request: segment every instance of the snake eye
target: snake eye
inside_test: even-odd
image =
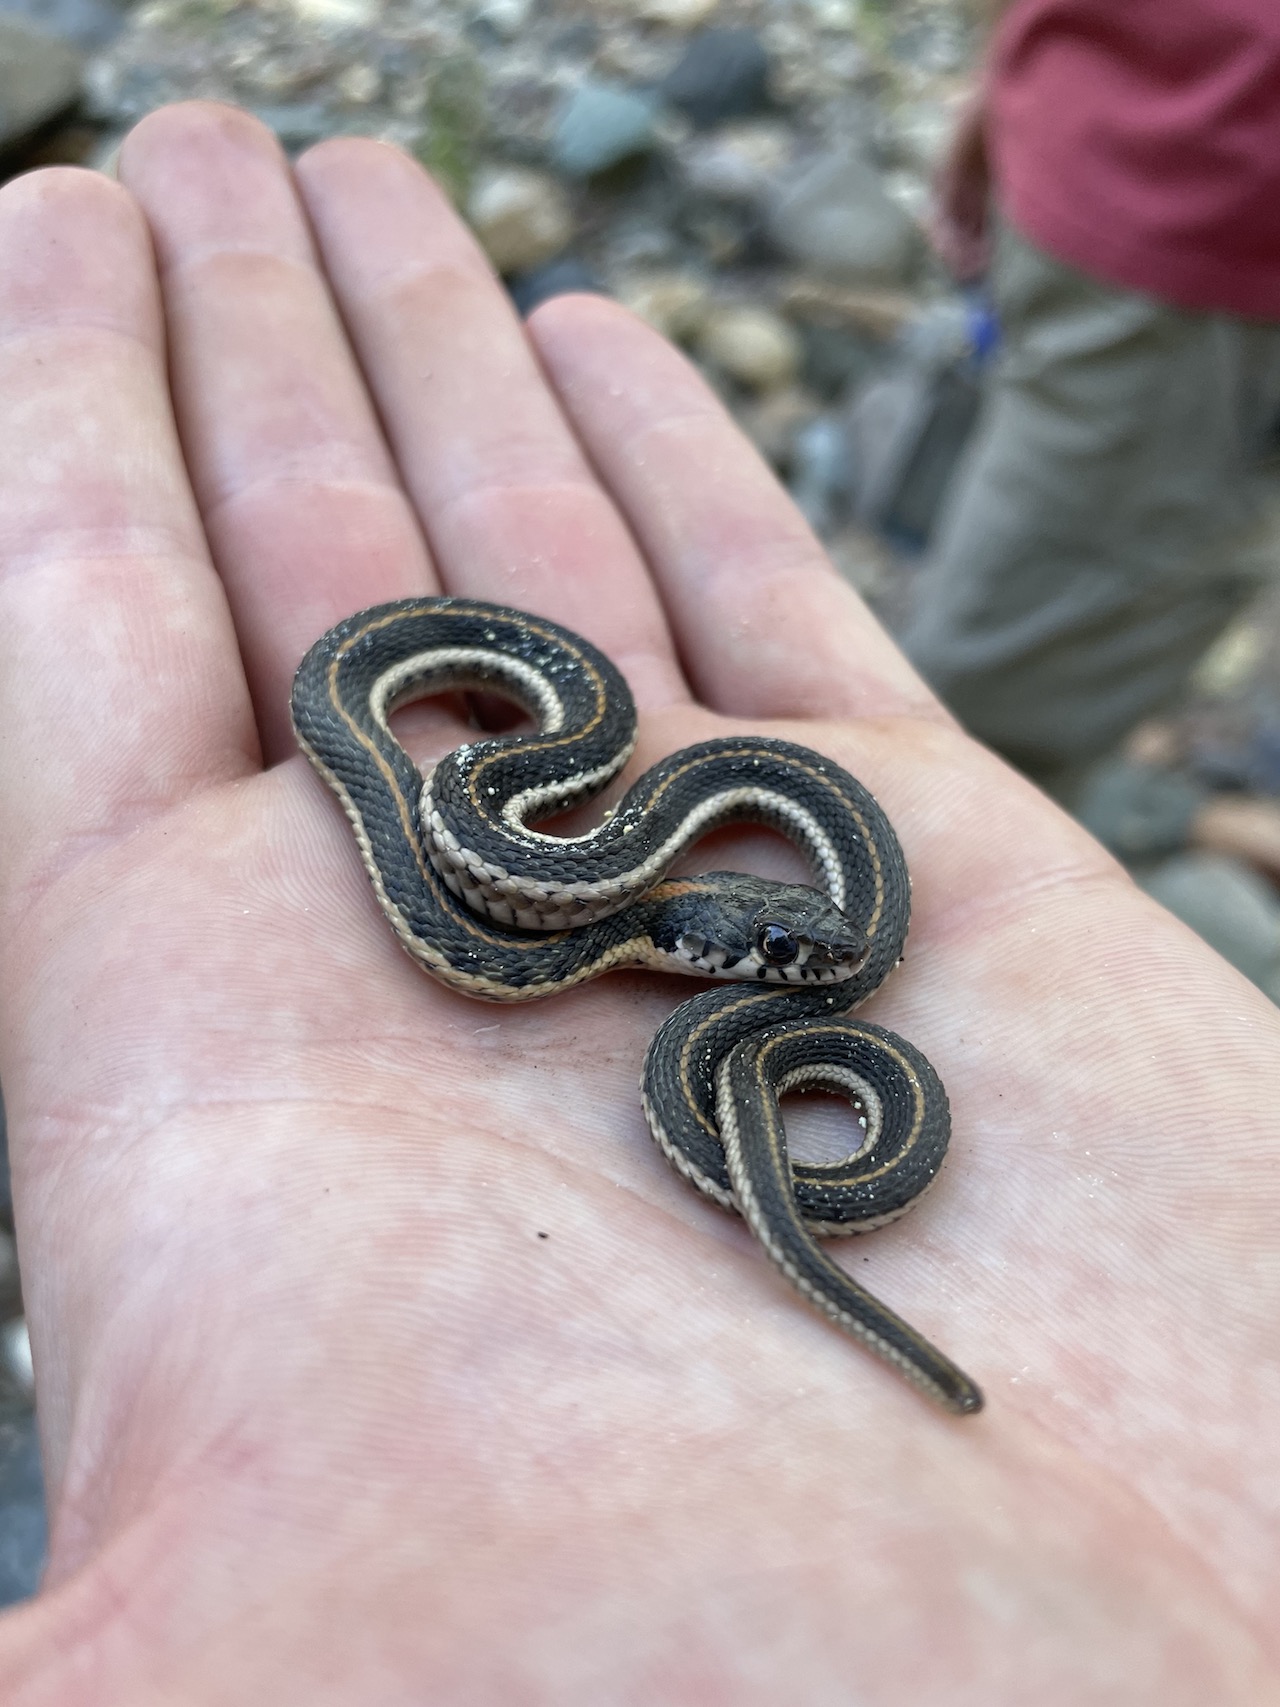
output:
[[[799,943],[790,930],[776,923],[767,923],[761,926],[757,934],[757,948],[766,965],[777,967],[785,966],[795,962],[799,954]]]

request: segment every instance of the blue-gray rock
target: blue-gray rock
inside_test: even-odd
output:
[[[1178,854],[1137,878],[1143,888],[1273,999],[1280,1000],[1280,896],[1256,871],[1236,860],[1217,854],[1191,852]]]
[[[1094,836],[1120,858],[1129,862],[1160,858],[1184,849],[1195,816],[1207,798],[1207,789],[1185,773],[1121,758],[1094,766],[1082,785],[1075,802],[1075,814]]]
[[[883,347],[869,336],[855,329],[802,322],[799,328],[803,352],[802,378],[805,384],[824,400],[835,401],[850,394],[870,377],[883,363]]]
[[[46,1551],[47,1535],[43,1482],[34,1414],[28,1407],[0,1409],[0,1607],[32,1596],[38,1585]]]
[[[594,53],[600,44],[600,29],[597,23],[589,19],[576,19],[566,23],[551,36],[546,45],[546,52],[554,62],[561,63],[567,60],[582,60]]]
[[[0,14],[29,23],[47,35],[86,48],[98,47],[109,41],[121,28],[124,15],[122,9],[110,0],[0,0]]]
[[[659,105],[655,96],[618,85],[601,82],[584,82],[568,95],[560,111],[551,144],[552,161],[565,175],[588,178],[648,150],[654,145],[654,119]]]
[[[527,316],[541,303],[557,295],[583,291],[607,295],[606,288],[586,264],[573,257],[564,257],[508,281],[508,289],[521,316]]]
[[[764,110],[769,104],[769,62],[767,53],[754,31],[744,28],[712,28],[701,32],[690,41],[685,53],[660,87],[665,102],[685,114],[699,128],[708,128],[721,122]]]
[[[13,146],[71,107],[80,94],[83,60],[77,48],[48,36],[11,16],[0,14],[0,150]]]
[[[262,123],[274,132],[284,149],[300,151],[345,128],[322,102],[282,102],[255,106],[252,110]]]
[[[793,442],[789,488],[793,499],[814,530],[821,535],[827,534],[847,510],[849,498],[849,452],[844,423],[829,415],[819,415],[800,428]]]
[[[1217,789],[1238,790],[1280,797],[1280,695],[1256,690],[1247,701],[1201,717],[1192,731],[1191,762],[1197,774]]]

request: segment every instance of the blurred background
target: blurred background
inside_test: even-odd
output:
[[[0,0],[0,177],[57,162],[110,171],[122,134],[153,107],[194,96],[235,102],[258,114],[292,153],[335,133],[369,134],[406,147],[446,184],[524,313],[563,290],[599,291],[621,300],[689,352],[824,540],[835,564],[895,632],[910,631],[947,516],[990,408],[1008,343],[982,258],[941,264],[931,195],[965,119],[990,20],[963,0],[141,0]],[[1055,777],[988,733],[1090,825],[1150,891],[1280,1001],[1280,490],[1266,487],[1250,512],[1248,597],[1233,598],[1155,706],[1093,744],[1085,763]],[[6,1165],[0,1173],[0,1605],[34,1590],[45,1541],[39,1470]],[[1279,439],[1251,454],[1264,475]]]

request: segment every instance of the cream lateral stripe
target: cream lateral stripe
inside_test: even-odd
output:
[[[584,881],[550,884],[510,877],[512,884],[540,898],[552,894],[588,894],[602,902],[645,892],[686,848],[743,807],[756,809],[762,815],[785,818],[803,840],[802,845],[826,878],[835,905],[842,908],[846,898],[838,858],[829,839],[813,816],[770,790],[753,786],[729,790],[710,796],[688,815],[675,831],[646,860],[611,879],[589,883]],[[588,844],[600,834],[599,827],[575,838],[545,835],[520,824],[521,836],[555,846]],[[504,815],[510,817],[534,793],[557,796],[563,793],[563,785],[552,785],[540,790],[530,790],[512,800]],[[466,859],[466,868],[479,872],[488,870],[486,862],[474,857]],[[424,790],[424,811],[430,797]]]
[[[434,616],[437,610],[433,602],[410,607],[394,606],[371,618],[342,640],[330,661],[327,673],[327,686],[331,705],[359,745],[369,753],[392,792],[405,836],[424,882],[432,885],[433,879],[418,836],[415,832],[410,813],[394,772],[382,754],[348,712],[340,691],[341,669],[348,653],[369,636],[414,616]],[[475,607],[453,607],[460,613],[486,619],[491,613]],[[394,741],[388,731],[387,738]]]
[[[300,746],[339,798],[355,832],[362,857],[381,908],[409,953],[454,989],[480,992],[484,999],[493,1000],[490,979],[461,972],[416,933],[387,893],[360,811],[342,783],[308,743],[299,738]],[[397,804],[400,819],[420,872],[443,905],[448,892],[441,894],[430,865],[424,864],[418,838],[413,833],[407,806],[394,772],[377,749],[347,714],[336,689],[337,658],[330,664],[329,689],[331,702],[352,733],[378,765]],[[657,955],[647,937],[637,937],[617,945],[598,960],[563,979],[556,988],[568,989],[616,965],[665,967],[665,960]],[[533,984],[500,998],[510,1002],[537,1000],[547,992]],[[503,941],[480,928],[469,916],[460,915],[474,936],[496,947],[505,947]],[[541,940],[552,943],[560,938],[548,936]]]
[[[681,1050],[679,1072],[681,1091],[687,1106],[696,1122],[711,1137],[719,1137],[716,1125],[707,1118],[699,1107],[690,1076],[689,1059],[699,1047],[706,1032],[753,1001],[767,1000],[767,992],[754,990],[741,1001],[717,1010],[689,1030]]]
[[[867,1080],[853,1070],[830,1064],[824,1063],[794,1068],[781,1078],[776,1087],[776,1095],[780,1098],[792,1091],[814,1087],[830,1090],[862,1105],[866,1116],[866,1130],[862,1144],[834,1161],[826,1163],[808,1162],[808,1168],[842,1171],[875,1149],[883,1128],[883,1105],[879,1094]]]
[[[299,745],[338,797],[356,835],[363,862],[381,908],[410,955],[430,969],[435,976],[448,985],[465,993],[476,992],[484,999],[515,1003],[540,999],[548,992],[534,984],[524,988],[510,987],[508,994],[496,999],[492,993],[491,979],[459,971],[438,951],[416,933],[386,891],[361,814],[342,783],[300,736]],[[665,969],[665,959],[656,954],[648,937],[639,936],[616,945],[595,961],[569,974],[556,985],[557,990],[569,989],[616,965],[631,967],[648,964],[659,970]],[[473,926],[473,935],[501,946],[499,940]]]
[[[543,639],[568,652],[575,660],[594,689],[596,703],[594,712],[578,733],[584,736],[595,732],[606,715],[608,703],[604,682],[598,671],[588,658],[562,636],[554,636],[530,619],[527,625],[529,630]],[[482,810],[477,791],[483,771],[502,756],[499,752],[483,756],[472,771],[470,790],[472,802],[477,811]],[[560,743],[555,739],[528,738],[523,749],[530,754],[551,749]]]
[[[760,793],[774,803],[778,815],[793,825],[804,839],[803,843],[821,870],[834,903],[843,909],[847,899],[840,861],[830,841],[815,818],[796,802],[763,788]],[[785,761],[824,787],[854,819],[872,864],[876,898],[866,928],[868,941],[873,942],[884,907],[883,870],[877,846],[863,817],[833,784],[825,772],[802,763],[789,754]],[[678,768],[662,779],[642,806],[645,811],[653,810],[667,790],[703,760],[696,760]],[[759,750],[745,746],[738,750],[726,749],[723,756],[757,760]],[[576,838],[544,837],[522,825],[524,834],[548,841],[588,841],[596,830]],[[473,781],[472,800],[479,806]],[[479,778],[479,764],[474,775]]]
[[[874,1045],[895,1061],[906,1076],[913,1097],[913,1117],[908,1137],[894,1157],[880,1166],[860,1176],[860,1183],[869,1182],[895,1170],[918,1142],[924,1125],[925,1107],[922,1087],[913,1066],[884,1036],[870,1034],[848,1021],[827,1022],[821,1029],[827,1031],[836,1030]],[[804,1035],[806,1029],[816,1031],[816,1027],[798,1027],[788,1036],[782,1036],[768,1040],[762,1048],[758,1059],[762,1078],[767,1076],[767,1061],[776,1049]]]
[[[575,836],[545,834],[532,828],[523,821],[526,816],[547,815],[561,803],[568,804],[605,783],[621,770],[633,753],[636,744],[634,737],[620,752],[591,771],[569,775],[550,783],[527,789],[512,797],[503,808],[502,817],[513,830],[532,840],[552,844],[568,845],[589,843],[600,835],[600,826]]]
[[[411,812],[394,771],[378,747],[346,709],[339,690],[340,668],[344,653],[368,633],[394,620],[389,616],[348,638],[328,666],[327,687],[331,705],[358,745],[368,753],[393,797],[406,844],[410,847],[419,875],[442,906],[454,907],[452,901],[425,856],[420,836],[415,832]],[[435,968],[436,963],[421,951],[421,941],[386,894],[360,813],[332,771],[320,761],[306,742],[300,743],[342,801],[348,816],[356,829],[364,861],[389,919],[406,942],[412,943],[414,956]],[[507,942],[483,930],[463,909],[453,908],[456,915],[477,939],[501,950]],[[459,987],[485,988],[485,980],[451,972],[450,979]],[[562,940],[558,934],[544,938],[547,943]],[[448,961],[441,957],[440,964],[448,967]]]
[[[744,1165],[737,1116],[726,1063],[719,1072],[717,1090],[717,1114],[727,1162],[740,1212],[773,1262],[793,1286],[826,1315],[892,1365],[912,1383],[952,1409],[951,1395],[906,1355],[834,1296],[821,1291],[800,1271],[776,1237],[764,1214]],[[935,1347],[834,1265],[814,1246],[813,1254],[822,1265],[829,1266],[867,1312],[890,1320],[899,1331],[932,1358],[940,1356]],[[769,1149],[778,1158],[778,1135],[766,1111]],[[797,1236],[808,1238],[797,1221]]]
[[[343,702],[339,688],[341,658],[336,656],[329,664],[328,677],[329,697],[334,710],[346,725],[353,738],[370,756],[393,796],[405,840],[410,847],[420,874],[425,882],[432,882],[429,863],[425,859],[420,837],[416,834],[409,808],[401,790],[395,772],[377,746],[351,716]],[[363,835],[363,825],[358,811],[352,803],[348,812],[360,826]],[[337,789],[345,803],[351,799],[346,790],[338,784]],[[365,835],[362,846],[369,843]]]
[[[434,970],[450,971],[446,958],[415,935],[387,893],[362,816],[353,799],[334,772],[322,761],[311,746],[299,736],[300,747],[325,779],[338,797],[355,833],[362,860],[380,906],[404,944],[415,957]]]
[[[725,1189],[693,1163],[680,1146],[672,1139],[653,1101],[642,1091],[642,1107],[652,1135],[670,1164],[701,1193],[712,1199],[725,1209],[736,1210],[736,1205],[732,1192]]]
[[[863,816],[830,780],[825,771],[804,764],[789,753],[784,761],[823,787],[854,820],[872,865],[875,888],[875,901],[866,928],[868,941],[873,942],[884,908],[885,897],[882,864],[876,843]],[[677,781],[683,778],[698,760],[663,777],[645,804],[647,809],[654,808],[664,792]],[[759,750],[745,745],[739,750],[726,749],[724,756],[757,760]],[[797,803],[786,800],[787,812],[808,816]],[[837,860],[834,886],[843,894],[844,884]],[[844,902],[832,892],[832,898],[836,905],[843,907]],[[823,836],[822,840],[829,850],[831,843]]]
[[[370,713],[389,736],[388,721],[391,712],[410,699],[454,688],[492,689],[499,682],[525,710],[539,719],[542,733],[557,733],[564,725],[564,706],[550,681],[523,661],[478,648],[436,647],[402,660],[377,676],[369,695]]]

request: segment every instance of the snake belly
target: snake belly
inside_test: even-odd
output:
[[[309,650],[295,677],[291,706],[298,742],[344,806],[380,907],[406,950],[436,979],[472,998],[514,1003],[554,995],[615,968],[638,967],[715,977],[721,984],[676,1008],[649,1047],[641,1091],[652,1135],[677,1170],[709,1198],[740,1211],[779,1270],[812,1304],[950,1411],[975,1412],[983,1402],[978,1387],[941,1353],[851,1279],[817,1246],[814,1235],[863,1230],[900,1215],[935,1179],[950,1137],[946,1095],[924,1056],[893,1034],[843,1017],[879,985],[900,959],[910,913],[909,881],[898,840],[874,797],[838,765],[802,746],[754,737],[707,740],[647,770],[598,829],[572,839],[542,834],[530,822],[592,798],[621,771],[635,746],[636,709],[620,672],[588,642],[548,620],[478,600],[421,597],[363,610],[330,630]],[[777,828],[804,851],[840,916],[856,925],[861,954],[836,972],[820,962],[760,966],[735,951],[697,955],[709,915],[744,883],[766,893],[774,886],[726,872],[669,879],[668,868],[700,836],[737,821]],[[456,688],[496,691],[524,706],[538,725],[534,735],[484,736],[445,756],[425,778],[391,732],[390,714],[405,701]],[[790,1162],[777,1098],[810,1085],[836,1091],[862,1107],[867,1133],[855,1153],[834,1166]]]

